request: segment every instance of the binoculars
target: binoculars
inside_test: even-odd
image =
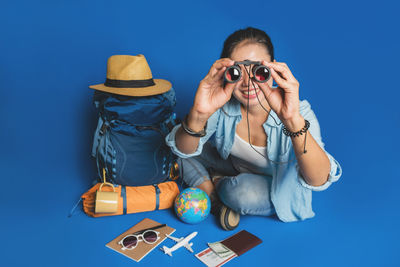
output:
[[[224,73],[224,80],[228,83],[234,83],[238,82],[241,78],[242,76],[242,71],[240,66],[238,65],[244,65],[245,67],[253,65],[251,69],[251,73],[253,74],[253,79],[258,82],[260,83],[264,83],[268,81],[271,77],[271,73],[270,69],[266,66],[262,65],[260,61],[254,61],[246,60],[244,61],[240,61],[236,62],[231,66],[226,69]]]

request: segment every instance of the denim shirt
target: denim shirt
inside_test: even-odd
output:
[[[329,187],[331,183],[336,182],[342,174],[342,170],[339,164],[324,148],[324,144],[321,139],[319,123],[308,101],[304,100],[300,102],[300,113],[304,118],[310,122],[309,132],[320,146],[325,152],[330,162],[330,171],[328,179],[326,183],[320,186],[312,186],[306,183],[302,177],[299,169],[290,137],[284,135],[282,131],[283,125],[274,111],[271,110],[267,120],[263,125],[264,130],[267,136],[267,153],[272,165],[272,175],[271,200],[274,206],[279,219],[285,222],[289,222],[307,219],[314,216],[311,203],[312,199],[312,190],[317,191],[322,191]],[[233,98],[213,114],[208,120],[206,131],[207,135],[199,139],[199,144],[195,152],[188,154],[183,153],[177,149],[175,141],[175,135],[180,125],[175,126],[172,130],[166,137],[166,143],[176,155],[182,158],[186,158],[196,156],[201,154],[204,143],[210,141],[217,149],[223,159],[227,159],[230,153],[234,140],[237,125],[242,118],[240,107],[240,103],[234,98]]]

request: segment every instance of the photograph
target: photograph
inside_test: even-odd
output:
[[[2,266],[78,267],[125,266],[176,266],[376,267],[400,267],[400,173],[400,87],[398,79],[400,56],[400,3],[392,0],[284,1],[210,1],[66,0],[42,1],[2,1],[0,16],[0,112],[1,119],[0,144],[2,150],[0,164],[4,187],[0,195],[3,211],[0,221]]]

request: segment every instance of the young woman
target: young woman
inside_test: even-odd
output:
[[[167,143],[180,158],[180,166],[185,184],[204,190],[212,198],[212,211],[218,210],[222,227],[227,230],[231,230],[238,226],[240,215],[246,214],[267,216],[276,214],[280,220],[287,222],[303,220],[314,216],[311,205],[312,190],[321,191],[340,178],[341,168],[337,161],[324,150],[317,119],[308,102],[299,100],[299,83],[286,64],[275,60],[273,46],[269,37],[265,32],[254,28],[247,28],[233,33],[226,39],[220,59],[213,64],[205,78],[201,81],[197,90],[192,108],[181,125],[177,125],[166,138]],[[237,83],[224,83],[224,71],[234,64],[246,60],[256,61],[270,69],[271,78],[266,82],[259,82],[253,75],[252,70],[253,66],[240,64],[242,75]],[[223,205],[218,204],[218,199],[222,201]],[[273,80],[278,85],[273,87]]]

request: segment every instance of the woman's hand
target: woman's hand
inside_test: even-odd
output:
[[[231,97],[234,87],[235,89],[236,84],[227,83],[225,87],[224,86],[223,76],[225,71],[227,67],[231,66],[235,63],[230,59],[224,58],[218,60],[213,64],[205,78],[201,81],[198,88],[195,96],[194,103],[192,110],[201,116],[208,118],[210,116],[227,102],[228,102]]]
[[[299,82],[295,78],[286,64],[279,62],[269,62],[263,61],[262,64],[270,68],[272,78],[274,79],[278,86],[277,88],[272,88],[266,83],[260,83],[256,82],[263,92],[268,103],[288,129],[290,131],[297,132],[304,126],[304,121],[299,112]]]
[[[205,129],[207,121],[211,115],[226,103],[231,97],[235,84],[228,84],[224,87],[223,75],[226,68],[233,65],[234,61],[226,58],[218,60],[213,64],[205,78],[200,83],[196,93],[193,106],[185,119],[186,120],[186,124],[192,131],[199,132]],[[182,152],[188,154],[194,153],[198,147],[200,138],[187,133],[181,126],[177,132],[175,138],[177,148]],[[205,188],[208,194],[213,188]]]

